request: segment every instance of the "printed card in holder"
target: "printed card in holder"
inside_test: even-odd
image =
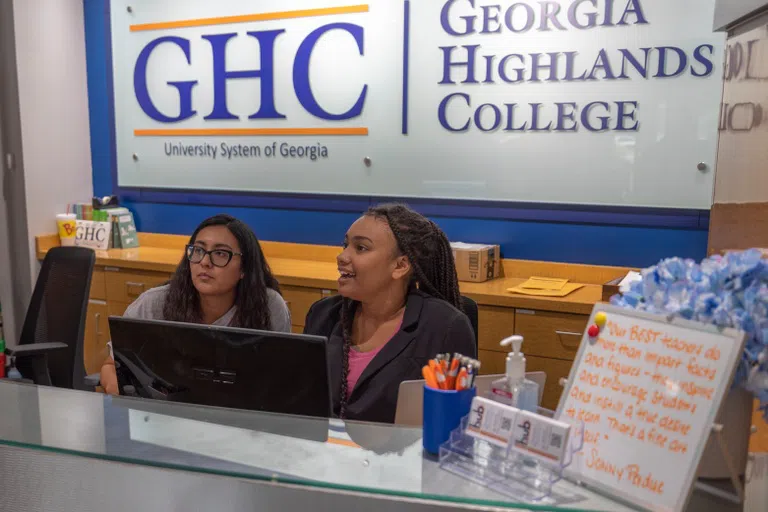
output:
[[[75,246],[86,247],[97,250],[105,250],[109,249],[111,236],[112,224],[109,222],[101,222],[86,220],[77,220],[76,225],[76,231]]]
[[[507,448],[513,433],[516,417],[520,411],[513,407],[504,405],[482,397],[474,397],[472,404],[466,430],[467,434],[503,448]]]

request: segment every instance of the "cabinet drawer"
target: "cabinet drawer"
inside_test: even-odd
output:
[[[514,333],[515,321],[515,310],[511,308],[488,306],[479,306],[478,309],[478,344],[480,350],[494,351],[506,353],[509,352],[499,345],[502,339],[510,336]]]
[[[106,295],[109,302],[115,301],[130,304],[144,292],[150,289],[164,284],[169,281],[171,276],[165,273],[112,270],[107,268],[105,273],[106,283]]]
[[[106,288],[105,271],[101,268],[94,268],[92,276],[89,298],[99,300],[106,300]]]
[[[560,379],[568,377],[571,367],[570,361],[526,355],[526,372],[533,372],[542,371],[546,373],[546,378],[541,407],[552,410],[556,409],[561,394],[564,388],[559,383]],[[499,352],[479,350],[479,358],[482,364],[480,373],[481,375],[504,374],[506,370],[506,354]]]
[[[481,363],[480,375],[504,374],[506,371],[506,353],[494,351],[484,350],[478,350],[478,358]]]
[[[107,304],[108,315],[111,316],[123,316],[123,315],[130,304],[111,301]]]
[[[88,304],[83,349],[83,354],[86,373],[91,374],[99,372],[103,363],[109,354],[107,344],[110,338],[108,324],[108,309],[107,304],[102,301],[95,300],[91,300]]]
[[[568,360],[573,360],[578,350],[583,333],[586,329],[589,317],[585,315],[580,315],[542,311],[516,310],[515,319],[515,332],[525,338],[523,345],[523,354]]]
[[[326,290],[317,288],[308,288],[288,286],[283,286],[281,290],[290,312],[291,316],[292,325],[296,327],[304,327],[306,316],[312,304],[325,297],[331,296],[334,293],[330,290]]]
[[[570,372],[572,362],[563,360],[531,356],[526,353],[526,371],[531,372],[538,371],[542,371],[546,373],[545,389],[543,394],[541,406],[547,409],[556,410],[561,394],[564,389],[559,382],[561,378],[567,378]]]

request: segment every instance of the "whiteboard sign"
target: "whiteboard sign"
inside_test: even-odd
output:
[[[161,188],[388,196],[709,209],[711,205],[717,145],[724,34],[711,32],[715,0],[521,0],[335,0],[327,4],[316,0],[111,0],[111,30],[118,185]],[[708,164],[708,172],[697,170],[699,161]]]
[[[734,371],[742,352],[744,337],[743,332],[730,329],[719,331],[714,327],[677,319],[670,322],[664,317],[598,304],[593,311],[590,326],[599,310],[607,314],[607,322],[596,339],[585,334],[557,410],[558,419],[575,418],[584,422],[584,448],[575,458],[571,470],[580,480],[653,511],[676,512],[684,510],[698,466],[723,398],[731,384]]]

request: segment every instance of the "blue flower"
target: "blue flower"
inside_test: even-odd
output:
[[[672,314],[683,318],[724,327],[731,327],[745,331],[747,338],[742,358],[737,368],[734,385],[743,386],[754,394],[760,401],[763,414],[768,420],[768,262],[762,256],[761,251],[754,249],[749,251],[728,253],[724,256],[712,256],[697,264],[692,260],[677,258],[669,258],[641,272],[642,280],[632,283],[628,292],[611,297],[611,303],[617,306],[665,315]]]

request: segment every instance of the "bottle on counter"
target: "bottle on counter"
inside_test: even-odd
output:
[[[534,413],[538,411],[539,384],[525,378],[526,366],[526,360],[522,351],[523,336],[513,335],[501,341],[501,347],[513,346],[513,351],[509,353],[506,359],[506,377],[493,382],[491,388],[493,399],[511,406]]]

